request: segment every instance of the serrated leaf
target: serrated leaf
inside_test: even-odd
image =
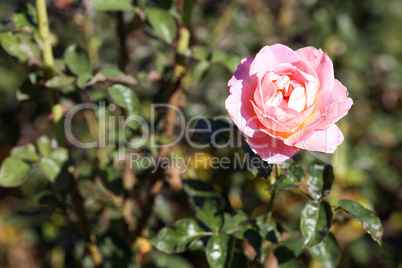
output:
[[[110,96],[114,103],[120,107],[125,109],[127,112],[127,116],[130,117],[138,115],[138,114],[140,110],[140,105],[138,97],[132,89],[123,85],[117,84],[114,85],[108,88],[108,91]],[[128,124],[130,127],[135,128],[140,124],[138,123],[140,122],[131,120],[128,118],[129,119]]]
[[[196,217],[209,228],[213,231],[218,232],[222,226],[223,222],[223,217],[222,213],[217,207],[211,200],[206,200],[203,204],[202,208],[196,211]]]
[[[45,86],[49,88],[62,88],[73,83],[75,79],[75,77],[71,76],[56,76],[52,78],[45,83]]]
[[[204,235],[204,231],[198,224],[195,220],[189,219],[181,219],[170,226],[162,228],[155,237],[149,240],[149,241],[154,247],[160,251],[167,253],[177,253],[185,251],[189,247],[190,243],[195,241]]]
[[[273,185],[271,185],[267,188],[265,189],[268,191],[273,191],[278,189],[283,190],[288,190],[297,188],[300,186],[297,184],[297,180],[293,177],[286,174],[281,174],[279,178],[277,179]]]
[[[134,6],[131,5],[129,0],[90,0],[90,2],[96,10],[101,11],[126,11],[133,10]]]
[[[217,194],[212,186],[213,185],[207,184],[199,180],[189,179],[184,179],[186,180],[182,180],[184,186],[184,190],[192,204],[197,207],[200,208],[202,207],[204,202],[208,199],[212,199],[213,200],[219,204],[220,200],[219,196]]]
[[[233,238],[226,234],[222,233],[217,236],[212,236],[208,241],[206,248],[206,256],[210,267],[214,267],[218,268],[223,267],[229,267],[230,261],[230,257],[233,246]]]
[[[68,46],[64,53],[64,60],[68,68],[73,74],[78,75],[91,72],[91,66],[89,57],[86,51],[76,44],[75,44]]]
[[[1,166],[0,173],[0,186],[3,187],[16,187],[20,185],[25,182],[27,178],[28,180],[27,174],[29,173],[30,167],[29,165],[20,159],[15,157],[7,157],[3,162]]]
[[[373,212],[367,209],[358,203],[350,200],[340,200],[337,204],[335,209],[337,210],[340,208],[344,209],[348,213],[350,214],[353,219],[361,224],[362,226],[380,246],[382,243],[383,228],[380,219]]]
[[[51,143],[48,137],[46,136],[42,136],[38,138],[37,142],[37,146],[39,151],[42,155],[46,157],[49,156],[52,150]]]
[[[319,243],[326,237],[329,232],[329,229],[331,225],[332,215],[332,211],[330,206],[327,202],[323,202],[319,203],[318,201],[312,201],[306,205],[301,214],[301,219],[300,228],[303,235],[303,247],[310,247],[315,245]]]
[[[61,168],[56,161],[50,158],[48,158],[44,157],[40,159],[39,165],[43,173],[50,182],[54,183],[61,170]]]
[[[316,259],[322,263],[323,267],[328,268],[333,268],[337,267],[338,264],[340,259],[340,252],[338,244],[336,240],[332,234],[330,232],[322,242],[308,249],[308,250],[312,256],[312,257]]]
[[[28,144],[24,146],[20,146],[12,148],[11,152],[11,156],[30,162],[35,162],[39,161],[40,158],[38,154],[37,153],[35,146],[32,144]]]
[[[155,35],[159,37],[163,40],[170,44],[176,39],[177,30],[177,26],[175,21],[171,14],[163,9],[153,8],[147,8],[146,11],[147,19],[152,28]]]
[[[322,166],[318,165],[315,165],[309,168],[309,174],[307,182],[308,189],[311,196],[316,200],[318,200],[326,196],[330,193],[331,188],[334,178],[333,173],[333,169],[331,165]]]

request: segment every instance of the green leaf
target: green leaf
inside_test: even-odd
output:
[[[212,236],[208,241],[206,248],[206,256],[210,267],[217,267],[215,268],[224,267],[229,267],[230,263],[230,258],[233,246],[234,241],[232,237],[226,234],[222,233],[217,236]]]
[[[250,229],[244,233],[244,237],[247,241],[254,249],[258,258],[261,258],[261,246],[262,238],[259,233],[256,230]]]
[[[21,12],[22,13],[14,13],[12,16],[12,20],[17,29],[25,31],[29,31],[29,32],[35,29],[33,25],[30,23],[29,23],[28,19],[25,14]]]
[[[210,55],[210,51],[209,51],[208,47],[203,46],[199,46],[195,45],[191,47],[192,53],[193,58],[198,60],[202,62],[204,61],[208,61],[209,55]]]
[[[111,78],[120,76],[124,76],[125,74],[125,73],[118,69],[110,67],[105,67],[100,70],[100,73],[104,75],[107,78]]]
[[[274,254],[276,257],[280,265],[298,256],[302,253],[303,250],[302,245],[302,239],[298,237],[291,237],[286,240],[280,243],[280,245],[274,250]]]
[[[159,37],[163,40],[170,44],[176,39],[177,30],[177,26],[175,21],[173,17],[172,17],[170,13],[164,10],[155,8],[147,8],[146,11],[147,19],[151,26],[155,35]]]
[[[26,4],[25,8],[13,14],[12,17],[13,24],[15,25],[18,30],[26,31],[31,33],[35,28],[34,24],[38,23],[37,22],[37,13],[34,6],[32,4],[28,3],[29,4]]]
[[[323,267],[328,268],[336,268],[340,259],[340,250],[337,242],[333,235],[330,232],[322,242],[310,248],[309,249],[310,255],[311,253],[312,257],[316,259],[322,263]]]
[[[125,73],[115,68],[109,67],[104,67],[98,74],[99,81],[105,80],[111,82],[124,84],[129,85],[137,85],[138,83],[136,79],[132,76]]]
[[[191,84],[193,85],[197,85],[201,80],[204,75],[210,68],[210,63],[207,61],[202,61],[198,63],[197,63],[193,69],[191,73]]]
[[[242,58],[240,56],[234,55],[230,55],[221,50],[214,50],[213,54],[212,55],[211,61],[214,63],[220,64],[226,67],[232,73],[236,71],[238,65],[239,65]]]
[[[380,246],[382,243],[383,228],[380,219],[373,212],[367,209],[358,203],[350,200],[340,200],[337,204],[335,210],[338,210],[340,208],[344,209],[348,213],[350,214],[353,219],[361,224],[362,226]]]
[[[68,46],[64,53],[64,59],[66,64],[68,68],[71,72],[72,73],[76,75],[80,75],[86,73],[90,73],[91,71],[90,59],[86,51],[76,44],[75,44]]]
[[[239,239],[243,239],[244,238],[244,234],[247,230],[247,228],[243,223],[248,219],[248,215],[242,211],[237,211],[232,214],[227,213],[224,213],[224,223],[222,227],[222,232],[229,232],[234,236]],[[232,231],[235,230],[237,231]]]
[[[30,162],[35,162],[39,161],[40,158],[36,151],[36,149],[34,145],[32,144],[26,144],[28,145],[15,147],[11,150],[11,156]]]
[[[49,156],[52,150],[51,143],[48,137],[46,136],[42,136],[38,138],[37,142],[37,146],[39,151],[42,155],[42,156],[47,157]]]
[[[265,217],[261,217],[257,219],[257,224],[258,230],[262,238],[273,243],[277,243],[277,236],[279,236],[280,234],[277,235],[277,230],[276,223],[272,218],[267,224],[265,221]]]
[[[265,189],[268,191],[273,191],[278,189],[283,190],[288,190],[297,188],[300,186],[297,184],[297,180],[293,177],[286,174],[281,174],[279,178],[277,179],[273,185],[271,185],[267,188]]]
[[[327,202],[323,202],[319,203],[318,201],[312,201],[306,205],[302,212],[300,227],[301,231],[303,235],[303,247],[310,247],[315,245],[319,243],[326,237],[329,232],[329,229],[331,225],[332,215],[332,211],[330,206]]]
[[[264,177],[266,180],[270,175],[271,173],[273,168],[273,164],[270,164],[265,161],[251,149],[251,148],[248,144],[242,147],[245,153],[245,154],[250,172],[252,172],[254,176],[259,177]]]
[[[280,265],[280,268],[305,268],[305,266],[301,260],[297,259],[294,259],[290,260]]]
[[[134,6],[131,5],[129,0],[90,0],[90,2],[96,10],[101,11],[124,11],[133,10]]]
[[[38,46],[33,41],[31,37],[21,34],[0,33],[0,42],[5,51],[9,54],[18,58],[18,61],[25,62],[32,58],[36,57],[40,55],[40,51]]]
[[[87,83],[92,79],[93,79],[93,76],[92,75],[88,73],[84,73],[84,74],[79,75],[77,79],[76,83],[79,88],[84,88]]]
[[[220,203],[220,199],[219,197],[212,186],[213,185],[207,184],[199,180],[187,179],[184,180],[182,180],[182,181],[184,185],[184,189],[191,203],[195,206],[201,208],[206,199],[211,199],[218,203],[219,204]]]
[[[111,98],[115,104],[122,108],[126,109],[128,118],[129,117],[138,115],[138,114],[140,110],[140,103],[138,98],[134,91],[130,88],[123,85],[117,84],[116,84],[111,87],[108,88],[108,91]],[[138,126],[139,122],[137,121],[130,121],[129,119],[128,126],[129,126],[135,129]]]
[[[102,183],[106,189],[110,190],[113,194],[118,195],[122,194],[123,190],[123,184],[121,175],[113,166],[109,166],[104,170],[100,171],[100,176]]]
[[[68,150],[64,148],[58,148],[50,153],[50,158],[56,162],[59,166],[61,166],[67,161],[69,157],[68,152]]]
[[[154,247],[160,251],[167,253],[177,253],[185,251],[189,247],[190,243],[194,242],[202,236],[204,235],[204,231],[198,224],[195,220],[189,219],[181,219],[173,224],[172,226],[165,227],[159,231],[159,233],[153,238],[148,241],[154,246]]]
[[[57,177],[61,171],[61,168],[56,161],[50,158],[45,157],[40,159],[39,165],[44,174],[49,181],[53,183],[55,182]]]
[[[223,218],[222,213],[217,207],[211,200],[206,200],[203,205],[201,210],[200,208],[196,213],[196,217],[200,220],[206,225],[213,231],[218,232],[222,226],[223,222]]]
[[[25,175],[27,175],[30,169],[30,166],[26,163],[20,159],[15,157],[7,157],[3,162],[0,171],[0,186],[3,187],[16,187],[22,184],[29,177]]]
[[[52,78],[45,83],[45,86],[49,88],[60,88],[64,87],[73,83],[75,79],[75,77],[71,76],[56,76]]]
[[[305,176],[305,173],[302,167],[299,165],[295,163],[291,163],[288,170],[288,175],[292,176],[295,179],[299,182],[303,180]]]
[[[316,200],[318,200],[326,196],[330,193],[331,188],[334,178],[333,173],[333,169],[331,165],[322,166],[318,165],[315,165],[309,168],[309,176],[307,182],[308,189],[311,196]]]

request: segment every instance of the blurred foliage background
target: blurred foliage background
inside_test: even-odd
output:
[[[324,50],[334,62],[335,75],[348,89],[354,104],[348,115],[340,121],[339,125],[346,138],[332,158],[336,178],[328,201],[332,204],[342,198],[356,201],[376,212],[384,227],[383,246],[379,247],[355,221],[341,221],[332,225],[331,230],[338,241],[342,254],[339,267],[402,267],[402,192],[401,183],[402,161],[402,2],[398,0],[321,1],[315,0],[251,0],[223,1],[201,0],[152,1],[138,0],[132,3],[135,8],[127,10],[125,4],[120,8],[115,5],[126,1],[116,1],[111,8],[102,6],[102,0],[48,0],[49,21],[56,66],[65,71],[63,56],[70,44],[77,43],[88,52],[93,74],[105,67],[119,68],[137,81],[132,85],[139,100],[141,114],[149,120],[152,103],[167,102],[165,93],[177,74],[177,61],[186,67],[180,78],[181,94],[177,103],[188,119],[196,115],[211,117],[227,114],[223,104],[227,96],[227,83],[241,58],[255,55],[263,46],[280,42],[294,49],[310,45]],[[146,177],[121,163],[111,162],[106,180],[98,169],[102,162],[97,149],[80,150],[75,148],[72,153],[76,166],[75,175],[93,235],[101,238],[101,251],[113,268],[131,262],[130,267],[207,267],[206,257],[195,250],[177,255],[167,255],[152,248],[147,238],[153,237],[160,228],[193,213],[184,193],[181,178],[197,178],[213,186],[233,210],[241,209],[253,217],[263,214],[270,195],[265,189],[270,184],[263,178],[256,178],[248,171],[192,168],[182,175],[179,170],[169,170],[161,187],[151,199],[148,195],[152,190]],[[0,267],[92,267],[77,225],[77,216],[71,210],[71,198],[64,193],[66,185],[50,184],[42,175],[33,174],[29,181],[17,188],[0,188]],[[38,138],[51,132],[50,99],[48,91],[38,91],[26,98],[23,84],[41,62],[38,51],[32,49],[26,58],[7,52],[3,41],[0,54],[0,161],[9,156],[12,147],[35,143]],[[278,192],[272,218],[289,229],[297,228],[305,197],[300,191]],[[31,30],[25,25],[35,25],[35,18],[28,22],[14,14],[30,14],[26,5],[34,1],[2,0],[0,4],[0,32]],[[68,109],[81,102],[111,102],[102,85],[93,84],[79,90],[77,86],[63,87],[59,101]],[[94,114],[82,113],[75,118],[73,132],[81,141],[92,141],[91,130]],[[149,203],[151,207],[149,218],[140,236],[128,247],[122,241],[125,235],[124,230],[134,230],[140,223]],[[176,154],[188,158],[200,152],[182,141],[171,150]],[[152,14],[152,7],[169,13],[174,23],[170,30],[158,29],[158,19],[165,20],[165,13]],[[299,152],[296,157],[304,169],[318,160],[309,152]],[[237,148],[201,150],[207,156],[233,156]],[[320,263],[306,255],[300,255],[301,262],[307,267],[319,267]],[[180,38],[187,33],[182,27],[188,27],[190,40],[180,53]],[[111,160],[117,154],[114,148],[104,152]],[[108,139],[118,145],[117,135],[109,135]],[[124,114],[124,109],[118,109],[110,115]],[[174,136],[176,129],[161,138]],[[130,84],[130,79],[125,77],[123,82]],[[19,42],[29,42],[23,38]]]

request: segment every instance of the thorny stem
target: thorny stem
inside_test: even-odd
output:
[[[89,227],[90,225],[85,213],[85,209],[83,203],[84,201],[78,189],[75,179],[70,172],[69,185],[69,191],[71,196],[74,209],[79,221],[80,228],[88,250],[96,267],[102,267],[102,256],[96,244],[92,242],[91,235]],[[40,35],[43,40],[43,59],[46,72],[46,79],[51,79],[54,75],[52,69],[54,61],[52,47],[50,40],[50,34],[48,18],[46,4],[46,0],[36,0],[36,6],[38,14],[38,23],[39,21],[38,30]],[[65,146],[66,142],[62,120],[63,116],[62,106],[59,102],[58,93],[55,89],[50,91],[51,97],[51,102],[53,117],[53,121],[55,126],[56,138],[59,146]]]

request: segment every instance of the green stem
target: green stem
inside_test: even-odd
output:
[[[54,76],[52,68],[54,63],[54,59],[53,55],[52,46],[50,40],[50,34],[48,17],[46,5],[46,0],[36,0],[36,4],[38,15],[38,30],[41,37],[43,41],[43,60],[47,76],[46,78],[50,79]],[[63,115],[62,105],[58,102],[58,92],[54,89],[50,89],[50,96],[51,108],[53,116],[53,120],[55,125],[55,132],[57,140],[60,147],[65,145],[64,131],[63,126],[61,122]]]
[[[39,23],[38,27],[39,33],[43,40],[43,58],[45,66],[45,67],[50,68],[52,67],[54,62],[52,48],[50,41],[50,33],[48,19],[46,4],[46,0],[36,0],[36,4],[38,15],[38,23]]]
[[[272,191],[270,199],[268,204],[267,211],[265,219],[265,223],[268,223],[272,215],[273,208],[275,196],[276,196],[276,190],[275,190],[273,191]],[[276,164],[275,167],[275,177],[276,181],[280,176],[281,174],[281,170],[278,164]]]
[[[70,174],[69,185],[69,190],[72,200],[74,209],[79,221],[82,234],[95,266],[96,267],[102,267],[102,256],[99,249],[96,244],[92,242],[92,241],[88,218],[86,217],[85,210],[83,203],[84,201],[78,189],[76,181],[72,174]],[[46,0],[36,0],[36,6],[38,14],[38,30],[40,35],[43,40],[43,58],[45,69],[47,75],[46,79],[51,79],[54,75],[52,68],[54,63],[52,47],[50,41],[50,34],[47,10],[46,4]],[[61,147],[65,147],[66,141],[64,134],[63,117],[62,105],[59,102],[58,91],[54,89],[50,89],[50,98],[52,109],[54,125],[55,125],[55,133],[58,144]]]

